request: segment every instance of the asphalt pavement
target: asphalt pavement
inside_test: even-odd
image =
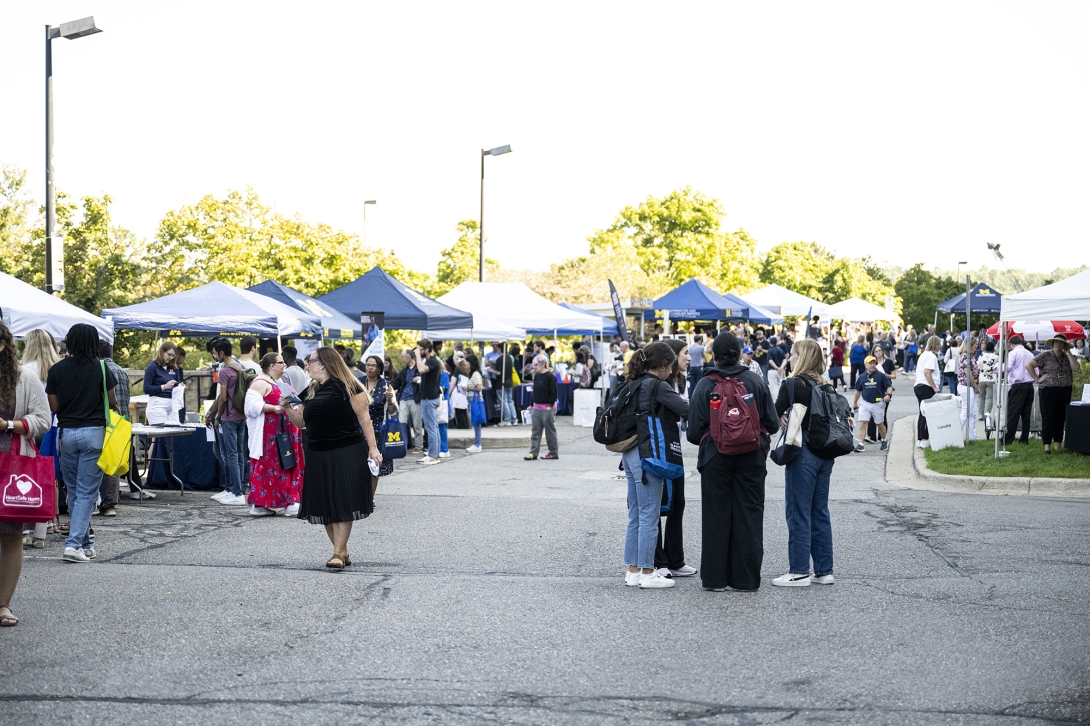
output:
[[[836,461],[832,490],[836,585],[775,589],[770,580],[788,569],[782,469],[769,463],[762,586],[756,593],[702,591],[698,576],[662,592],[624,587],[622,558],[627,488],[617,469],[619,459],[560,417],[560,460],[525,462],[520,451],[488,450],[424,468],[402,460],[380,486],[375,515],[356,524],[350,544],[353,565],[341,573],[323,567],[332,550],[322,528],[283,518],[251,518],[247,508],[220,506],[201,493],[162,493],[154,502],[125,500],[116,519],[95,518],[97,562],[77,565],[60,562],[61,540],[53,536],[45,550],[29,550],[13,606],[22,623],[0,631],[0,724],[496,723],[607,724],[689,721],[701,724],[1044,724],[1090,722],[1090,500],[969,495],[914,490],[885,482],[885,454],[876,446]],[[689,473],[685,539],[688,562],[700,565],[700,474]],[[901,384],[890,411],[893,419],[916,412],[909,385]],[[695,467],[695,450],[686,443],[686,462]]]

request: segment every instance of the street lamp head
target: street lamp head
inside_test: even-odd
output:
[[[512,152],[512,149],[510,145],[505,145],[503,146],[497,147],[487,150],[482,150],[482,155],[486,156],[489,155],[496,156]]]
[[[365,200],[363,205],[375,205],[377,204],[377,200]]]
[[[68,39],[75,39],[102,32],[95,24],[93,16],[88,17],[65,23],[60,24],[58,31],[58,36]]]
[[[959,261],[958,264],[961,265],[966,265],[969,263],[966,261]]]

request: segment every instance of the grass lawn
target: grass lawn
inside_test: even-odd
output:
[[[1043,454],[1043,444],[1038,440],[1031,439],[1030,444],[1025,446],[1015,443],[1007,448],[1011,453],[1009,457],[994,459],[994,442],[990,440],[966,441],[964,449],[947,448],[940,451],[924,450],[928,468],[937,473],[956,475],[1007,477],[1090,478],[1090,456],[1064,450],[1048,455]]]

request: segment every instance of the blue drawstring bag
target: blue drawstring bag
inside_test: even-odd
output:
[[[470,402],[471,424],[475,426],[478,425],[486,425],[488,420],[487,411],[483,397],[481,394],[478,393],[470,398]]]
[[[660,382],[656,379],[651,385],[649,407],[646,413],[637,412],[637,438],[642,470],[668,481],[684,477],[680,431],[676,421],[672,420],[673,414],[657,403],[656,391]]]
[[[380,445],[384,459],[399,459],[406,457],[408,449],[407,445],[408,433],[407,426],[399,421],[397,415],[387,417],[380,427],[381,440]]]

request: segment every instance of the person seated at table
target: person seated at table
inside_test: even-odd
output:
[[[264,516],[281,513],[291,517],[298,514],[305,463],[300,431],[285,415],[281,400],[284,394],[279,385],[285,366],[284,357],[278,352],[268,352],[259,361],[262,373],[253,380],[246,394],[245,409],[248,432],[248,451],[251,462],[249,502],[251,516]],[[283,467],[278,446],[278,435],[281,431],[288,435],[291,453],[294,457],[294,465],[287,469]]]
[[[148,424],[153,425],[164,425],[177,418],[171,414],[172,402],[172,390],[177,386],[182,384],[182,370],[177,364],[177,347],[172,341],[164,341],[160,346],[157,356],[145,369],[143,391],[149,398],[145,414]]]

